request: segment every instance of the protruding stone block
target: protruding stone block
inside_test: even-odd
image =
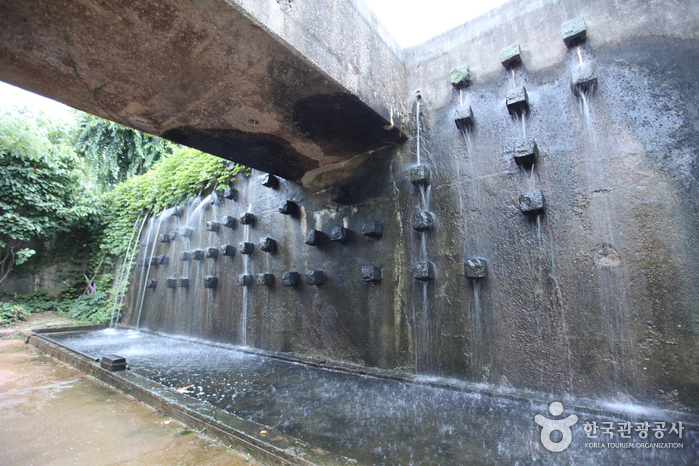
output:
[[[262,251],[271,253],[276,251],[277,244],[275,240],[272,238],[268,237],[264,237],[259,240],[259,246]]]
[[[190,284],[190,279],[186,277],[182,278],[179,278],[178,283],[178,287],[183,288],[189,288]]]
[[[204,287],[206,288],[215,289],[217,286],[218,282],[218,278],[215,276],[205,276],[204,279]]]
[[[473,258],[467,259],[464,263],[464,268],[466,277],[472,279],[479,279],[487,277],[487,264],[485,260],[480,258]]]
[[[361,270],[362,274],[362,280],[366,282],[380,282],[382,279],[382,271],[381,267],[373,265],[363,266]]]
[[[223,197],[227,199],[234,200],[236,200],[238,195],[238,191],[231,187],[229,187],[224,189],[223,193]]]
[[[255,220],[255,216],[253,213],[249,212],[245,212],[240,215],[240,223],[243,225],[247,225],[254,226]]]
[[[240,254],[246,255],[250,255],[253,253],[254,249],[254,244],[249,242],[240,242],[239,245],[239,250]]]
[[[174,207],[172,215],[178,218],[180,218],[184,215],[185,211],[185,208],[182,206],[177,206],[175,207]]]
[[[158,241],[162,243],[168,243],[170,242],[170,238],[169,234],[163,233],[158,236]]]
[[[166,287],[172,289],[176,288],[177,284],[177,278],[173,277],[170,277],[166,278]]]
[[[545,209],[545,200],[542,191],[538,190],[534,190],[521,194],[519,197],[519,205],[522,212],[529,215],[535,215],[542,214]]]
[[[364,223],[362,227],[362,233],[363,235],[377,239],[381,238],[383,233],[383,228],[382,224],[379,220],[373,219]]]
[[[300,274],[297,272],[285,272],[282,277],[282,285],[289,287],[297,287],[300,283]]]
[[[513,154],[514,161],[519,165],[530,167],[537,161],[539,153],[538,147],[534,139],[529,139],[515,143]]]
[[[157,280],[155,279],[149,279],[146,284],[146,288],[153,289],[155,289],[157,285]]]
[[[145,239],[141,241],[140,246],[146,248],[151,247],[153,244],[153,242]]]
[[[499,55],[500,60],[502,65],[506,68],[510,68],[512,66],[522,63],[520,43],[516,42],[500,50]]]
[[[522,114],[528,111],[529,107],[528,99],[528,95],[524,86],[520,85],[513,90],[509,90],[507,96],[506,104],[510,114]]]
[[[187,238],[191,238],[193,234],[193,229],[188,227],[183,227],[180,232],[183,237]]]
[[[279,181],[277,177],[271,174],[265,174],[261,179],[261,185],[265,187],[272,188],[277,188],[279,185]]]
[[[224,227],[229,228],[235,228],[237,224],[237,220],[235,217],[231,216],[225,216],[221,219],[221,223]]]
[[[164,255],[155,256],[157,257],[157,263],[160,265],[168,265],[169,263],[169,257]]]
[[[585,40],[586,38],[586,24],[583,16],[581,16],[561,24],[561,32],[564,43],[568,46],[574,45]]]
[[[209,198],[209,205],[216,206],[222,205],[221,204],[221,200],[217,193],[213,192],[212,192]]]
[[[253,282],[253,278],[252,275],[248,274],[242,274],[237,277],[237,282],[239,286],[251,286]]]
[[[204,258],[205,252],[203,249],[196,249],[192,251],[192,259],[195,260],[201,260]]]
[[[330,237],[330,241],[338,242],[344,245],[349,241],[351,233],[350,230],[340,226],[337,226],[332,229]]]
[[[324,233],[318,230],[313,229],[307,230],[305,238],[305,244],[313,246],[319,246],[323,243],[324,237]]]
[[[318,286],[323,284],[324,277],[324,273],[321,271],[306,271],[305,276],[305,280],[308,285]]]
[[[298,205],[294,202],[290,200],[282,201],[279,207],[279,212],[285,215],[296,215],[299,210]]]
[[[218,258],[219,253],[219,249],[215,247],[207,247],[206,249],[205,256],[206,258],[210,258],[214,259]]]
[[[225,256],[233,257],[235,254],[236,248],[232,245],[227,245],[221,245],[220,250],[222,255]]]
[[[458,107],[454,111],[454,120],[457,127],[460,130],[468,131],[473,127],[474,121],[473,113],[471,105],[466,104]]]
[[[188,251],[182,251],[179,257],[180,261],[191,261],[192,259],[192,252]]]
[[[412,274],[415,279],[423,281],[429,281],[434,280],[434,268],[433,264],[429,261],[415,261],[412,267]]]
[[[100,363],[100,367],[107,370],[112,372],[121,371],[126,369],[126,361],[123,357],[113,354],[109,354],[101,357]]]
[[[345,205],[351,203],[350,196],[350,189],[345,186],[337,186],[332,188],[331,195],[331,201],[336,203]]]
[[[219,232],[221,224],[219,222],[215,221],[211,221],[207,222],[206,227],[207,231],[218,232]]]
[[[263,286],[273,286],[274,282],[274,275],[271,273],[261,273],[255,275],[255,281],[256,285]]]
[[[177,231],[172,231],[169,233],[169,237],[170,241],[174,241],[176,240],[180,237],[180,233]]]
[[[428,212],[419,211],[413,213],[411,219],[411,224],[412,228],[418,231],[429,231],[433,228],[434,224],[434,218],[432,213]]]
[[[595,91],[598,81],[598,77],[595,64],[591,62],[575,65],[572,71],[572,77],[571,84],[574,95],[578,95],[581,93],[591,94]]]
[[[426,186],[430,185],[431,173],[429,169],[426,165],[418,165],[410,168],[410,180],[413,185],[418,186]]]
[[[471,74],[469,67],[465,65],[461,65],[461,66],[453,68],[450,73],[450,81],[453,86],[458,89],[466,88],[470,84]]]

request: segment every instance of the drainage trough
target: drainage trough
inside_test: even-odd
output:
[[[534,422],[535,415],[549,416],[549,399],[530,392],[494,390],[485,385],[465,383],[449,379],[419,376],[293,356],[145,332],[92,328],[43,329],[23,335],[30,345],[109,384],[197,430],[204,429],[210,435],[265,464],[313,464],[324,465],[357,464],[438,464],[443,465],[523,463],[534,460],[543,464],[598,464],[602,462],[670,461],[674,464],[693,464],[699,444],[699,424],[697,416],[633,405],[607,404],[582,399],[560,398],[565,408],[561,418],[574,414],[579,418],[572,430],[573,440],[569,448],[555,455],[544,449],[540,441],[541,429]],[[671,448],[590,448],[590,443],[620,443],[620,438],[588,440],[584,424],[595,422],[600,428],[605,423],[642,423],[667,422],[665,441],[676,445]],[[129,369],[113,372],[100,367],[99,359],[124,357]],[[667,430],[681,422],[683,428],[682,439]],[[648,440],[633,438],[624,443],[656,442],[651,429]]]

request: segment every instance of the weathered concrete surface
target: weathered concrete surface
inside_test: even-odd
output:
[[[451,375],[461,373],[472,380],[544,391],[665,405],[681,409],[699,410],[699,267],[694,259],[699,253],[699,160],[698,93],[699,7],[698,2],[515,1],[405,52],[409,89],[422,89],[422,162],[432,169],[431,203],[436,225],[427,240],[427,253],[436,270],[428,308],[424,310],[418,285],[412,305],[418,315],[427,312],[437,328],[430,329],[434,372]],[[580,60],[596,64],[599,79],[594,95],[586,95],[587,105],[571,91],[571,75]],[[565,47],[559,25],[582,15],[587,25],[587,40],[579,50]],[[541,153],[532,170],[520,168],[513,160],[510,148],[519,141],[534,137]],[[518,195],[536,189],[543,191],[547,209],[543,216],[529,218],[519,212]],[[463,257],[482,257],[488,261],[488,278],[477,286],[461,277]],[[526,85],[530,107],[524,117],[508,115],[505,98],[513,85]],[[522,45],[523,64],[512,73],[501,66],[498,51],[515,40]],[[467,138],[453,126],[453,111],[462,103],[473,108],[474,126]],[[450,85],[449,70],[464,63],[472,70],[471,85],[460,93]],[[406,182],[398,183],[402,217],[414,207],[418,194]],[[416,161],[402,159],[403,166]]]
[[[404,96],[406,81],[401,49],[362,0],[307,0],[300,2],[289,0],[230,0],[231,3],[239,4],[257,20],[282,40],[287,42],[305,58],[321,69],[389,122],[400,125],[400,116],[405,110]]]
[[[84,236],[75,237],[74,233],[62,233],[48,245],[42,242],[31,242],[26,246],[36,251],[36,255],[30,258],[24,269],[28,266],[37,273],[32,274],[24,273],[18,273],[13,270],[0,285],[0,291],[12,295],[27,295],[37,292],[45,292],[50,296],[58,296],[72,286],[74,277],[80,277],[87,272],[89,261],[89,253]]]
[[[528,1],[512,0],[495,9],[422,44],[405,49],[403,53],[407,75],[409,98],[413,89],[420,88],[425,99],[436,107],[442,107],[452,99],[452,88],[442,85],[452,67],[464,64],[470,67],[472,82],[484,82],[494,76],[506,73],[499,60],[499,50],[518,41],[522,50],[523,67],[529,72],[539,72],[566,61],[569,51],[561,36],[561,24],[580,16],[584,17],[588,32],[587,43],[592,50],[628,41],[657,37],[682,40],[699,38],[697,19],[699,15],[699,3],[691,0],[662,0],[651,2],[636,0],[620,2],[604,0],[596,0],[581,2],[549,0]]]
[[[694,2],[527,2],[518,0],[407,52],[408,90],[422,89],[420,163],[430,169],[430,187],[411,183],[411,168],[418,164],[415,94],[407,93],[409,143],[344,161],[341,169],[326,167],[307,172],[303,187],[285,182],[277,190],[259,186],[259,173],[239,179],[240,201],[224,203],[218,213],[208,212],[202,222],[252,209],[258,222],[247,232],[252,243],[265,236],[277,239],[277,253],[249,255],[247,273],[323,270],[322,286],[252,286],[244,293],[234,279],[246,269],[240,255],[224,261],[157,268],[158,279],[183,273],[193,279],[189,294],[158,287],[146,301],[141,325],[240,344],[243,307],[247,314],[247,345],[387,368],[399,366],[409,370],[537,391],[660,405],[674,409],[699,410],[699,264],[693,259],[699,255],[699,129],[698,125],[699,6]],[[581,15],[585,17],[588,38],[579,51],[584,63],[595,62],[599,78],[595,94],[586,96],[587,105],[570,90],[571,74],[580,61],[577,49],[565,48],[559,25]],[[509,115],[505,99],[513,84],[513,75],[500,64],[498,50],[516,41],[522,45],[523,64],[515,68],[515,85],[526,85],[530,104],[524,115]],[[328,240],[321,248],[304,244],[306,230],[317,229],[328,235],[340,225],[355,233],[346,245]],[[527,217],[519,210],[519,194],[540,189],[547,201],[544,215]],[[540,150],[534,167],[519,166],[512,157],[512,148],[532,137]],[[245,234],[241,227],[218,236],[198,230],[201,246],[240,242]],[[465,277],[464,260],[482,257],[488,264],[488,278],[473,281]],[[459,92],[450,83],[450,69],[467,64],[472,72],[470,85]],[[432,231],[415,232],[409,221],[417,209],[434,214]],[[425,282],[413,279],[412,263],[426,259],[433,264],[434,280]],[[362,224],[372,218],[383,222],[384,237],[373,242],[361,234]],[[461,105],[473,108],[473,127],[459,129],[454,122],[454,111]],[[204,275],[216,273],[220,281],[215,294],[194,295]],[[331,186],[349,186],[350,200],[340,205],[332,201]],[[291,198],[301,207],[298,216],[280,215],[276,206]],[[382,282],[363,282],[362,267],[381,266]],[[158,245],[155,254],[165,254],[173,246]]]
[[[247,458],[204,435],[192,432],[178,422],[160,414],[135,400],[41,353],[21,340],[0,340],[0,437],[0,463],[30,465],[93,465],[139,464],[147,465],[170,464],[255,465],[260,464]]]
[[[394,316],[395,285],[400,266],[396,259],[396,244],[400,242],[401,233],[393,185],[385,183],[383,177],[390,173],[391,159],[385,155],[375,158],[374,175],[361,178],[361,185],[353,184],[348,196],[349,206],[331,202],[332,190],[311,193],[286,180],[281,180],[277,190],[262,186],[264,174],[254,171],[250,177],[238,176],[235,186],[238,190],[237,200],[224,199],[220,205],[200,209],[200,219],[191,213],[195,209],[191,204],[182,218],[167,216],[159,226],[159,232],[173,231],[191,224],[194,229],[192,238],[155,244],[155,252],[172,258],[167,266],[152,267],[149,277],[158,279],[158,287],[147,290],[141,321],[142,328],[156,329],[175,334],[185,334],[227,343],[246,343],[257,348],[294,353],[387,368],[395,367],[400,342],[394,332],[401,319]],[[234,256],[188,262],[176,260],[181,251],[243,242],[255,244],[251,254],[242,255],[239,247]],[[241,225],[211,233],[200,226],[226,215],[237,217],[249,210],[255,215],[255,225]],[[270,286],[238,286],[238,277],[243,274],[254,274],[274,273],[274,283]],[[383,223],[383,235],[378,239],[362,235],[363,224],[374,217]],[[362,268],[369,265],[383,267],[383,280],[379,283],[363,282]],[[160,287],[167,277],[190,277],[190,289]],[[301,205],[296,215],[285,215],[279,212],[279,204],[291,198]],[[323,282],[319,287],[306,282],[306,271],[323,271]],[[334,228],[343,227],[349,231],[346,243],[329,240]],[[262,251],[258,246],[260,239],[269,237],[276,241],[276,249],[271,252]],[[307,233],[313,230],[322,232],[323,241],[314,246],[306,243]],[[283,275],[288,272],[298,272],[301,278],[296,286],[285,286]],[[218,287],[214,290],[204,288],[205,276],[218,276]],[[137,309],[129,304],[130,312],[125,321],[135,324]],[[140,303],[141,286],[137,286],[129,303]],[[144,228],[144,238],[153,235],[153,225]],[[140,277],[146,267],[136,267],[133,277]],[[246,309],[245,319],[242,313],[243,305]]]
[[[110,40],[127,52],[134,38],[144,39],[143,51],[116,56],[133,67],[132,75],[101,75],[82,65],[105,56],[98,43],[92,49],[79,38],[93,26],[68,22],[47,46],[64,52],[51,77],[36,67],[31,85],[48,90],[58,77],[88,87],[63,88],[87,105],[103,105],[160,125],[157,130],[222,155],[243,148],[246,154],[283,153],[288,164],[272,169],[303,176],[301,186],[285,180],[275,189],[261,186],[262,172],[238,180],[239,197],[205,209],[192,238],[156,244],[155,255],[170,255],[169,263],[156,266],[149,278],[189,280],[191,287],[148,289],[141,326],[266,349],[389,368],[398,367],[495,385],[699,411],[699,180],[699,72],[699,3],[691,1],[514,1],[404,53],[407,73],[403,104],[412,112],[405,129],[413,138],[407,143],[375,150],[371,144],[352,146],[356,132],[366,128],[352,108],[371,108],[376,116],[387,110],[339,71],[363,57],[350,46],[328,66],[333,80],[284,44],[300,38],[296,48],[321,63],[346,36],[330,34],[326,24],[304,28],[301,19],[319,17],[298,2],[264,2],[268,33],[242,14],[224,15],[230,5],[211,2],[172,8],[71,4],[2,4],[4,11],[27,12],[31,30],[52,30],[34,22],[45,17],[60,21],[64,10],[78,10],[108,32]],[[277,240],[277,250],[179,263],[179,251],[257,241],[265,236]],[[11,77],[35,51],[6,19],[2,39],[24,53],[2,57],[2,72]],[[579,96],[571,92],[571,75],[580,60],[596,64],[598,81],[594,94]],[[559,25],[584,15],[588,38],[578,50],[564,46]],[[430,171],[430,187],[411,183],[411,168],[418,163],[415,94],[421,88],[420,161]],[[540,189],[547,201],[544,215],[527,217],[519,211],[519,194]],[[323,271],[323,285],[284,287],[279,279],[284,273],[310,270]],[[527,138],[534,138],[540,153],[533,167],[517,166],[511,149]],[[352,231],[350,241],[305,245],[306,231],[316,229],[327,235],[340,226]],[[206,232],[204,224],[251,210],[256,224]],[[529,105],[523,114],[510,115],[505,102],[509,89],[526,85]],[[500,63],[498,51],[512,42],[521,43],[523,63],[507,71]],[[485,258],[489,277],[468,281],[463,265],[467,258]],[[265,51],[251,58],[217,34],[232,30],[235,41],[250,40]],[[239,274],[274,273],[273,286],[236,286]],[[433,230],[419,232],[410,227],[411,214],[420,208],[434,214]],[[469,87],[456,90],[449,81],[451,68],[467,64],[472,74]],[[411,268],[418,259],[433,263],[433,281],[415,281]],[[362,236],[362,225],[373,218],[384,224],[382,238]],[[473,125],[455,126],[454,111],[461,106],[472,108]],[[381,282],[363,282],[363,267],[382,267]],[[131,296],[129,322],[135,322],[141,287],[137,284]],[[144,68],[154,68],[158,81],[134,84]],[[349,198],[333,203],[331,187],[349,186]],[[294,215],[280,214],[277,206],[290,199],[300,207]],[[167,218],[157,233],[170,232],[187,219]],[[321,12],[344,11],[345,5],[310,2]],[[153,48],[145,38],[156,33],[167,37],[162,50]],[[141,90],[135,101],[120,101],[128,85]],[[210,27],[188,31],[188,19],[197,17]],[[123,31],[100,21],[105,17],[124,19]],[[222,46],[231,59],[222,62],[209,53]],[[203,289],[205,276],[218,276],[217,289]],[[140,109],[141,102],[152,102],[155,113]],[[216,138],[196,133],[194,122]],[[174,66],[170,56],[186,60]],[[243,76],[236,82],[222,76]]]
[[[212,0],[192,3],[173,0],[125,2],[21,1],[0,1],[0,76],[2,80],[91,113],[290,179],[299,179],[306,171],[343,161],[361,153],[400,141],[403,137],[390,120],[400,112],[400,97],[404,91],[404,69],[393,46],[375,32],[375,19],[352,2],[243,2]]]

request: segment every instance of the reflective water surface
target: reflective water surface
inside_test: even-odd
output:
[[[251,354],[239,350],[127,330],[50,334],[51,339],[96,358],[108,353],[125,357],[132,371],[180,392],[210,403],[240,417],[278,430],[333,452],[355,459],[362,464],[393,465],[574,464],[636,464],[643,461],[666,464],[694,464],[699,446],[698,433],[685,425],[682,437],[668,431],[675,419],[656,419],[650,410],[637,409],[624,418],[614,419],[566,408],[560,416],[551,415],[547,404],[511,400],[462,391],[437,388],[325,370]],[[572,443],[564,452],[552,453],[545,449],[540,440],[541,428],[533,421],[537,413],[552,419],[561,419],[575,413],[579,420],[572,428]],[[628,421],[634,425],[648,420],[652,429],[645,440],[632,430],[630,439],[622,438],[618,430],[620,423]],[[654,439],[653,421],[667,422],[663,439]],[[675,448],[640,448],[639,444],[650,442],[672,443]],[[588,438],[583,425],[597,424],[596,438]],[[611,436],[602,433],[603,422],[612,422],[614,429]],[[560,431],[550,435],[553,442],[561,440]],[[633,443],[633,448],[618,446]],[[591,443],[605,444],[602,448]]]

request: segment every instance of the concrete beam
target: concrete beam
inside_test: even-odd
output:
[[[374,17],[357,2],[312,2],[301,5],[287,1],[205,0],[194,2],[178,0],[103,2],[95,0],[0,0],[0,79],[90,113],[256,168],[294,180],[302,177],[305,172],[345,161],[359,154],[402,141],[403,136],[391,119],[399,110],[399,98],[405,91],[404,69],[396,48],[370,19]]]

